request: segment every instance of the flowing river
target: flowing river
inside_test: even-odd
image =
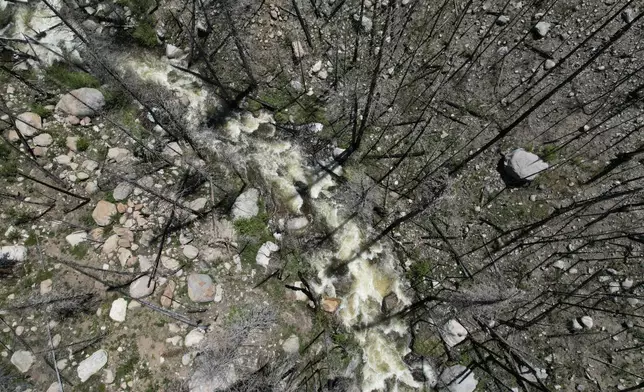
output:
[[[392,391],[422,388],[422,384],[414,380],[403,358],[410,349],[400,342],[409,332],[406,324],[398,320],[391,320],[370,328],[357,330],[353,327],[376,321],[381,315],[381,305],[384,297],[393,292],[403,304],[410,304],[409,300],[401,288],[401,277],[397,269],[398,262],[386,243],[376,244],[366,251],[361,250],[371,230],[359,221],[346,221],[347,212],[333,201],[333,179],[327,174],[308,166],[300,148],[289,141],[275,139],[270,141],[252,136],[261,124],[274,122],[272,115],[264,113],[257,117],[247,113],[229,119],[219,131],[227,137],[221,140],[212,138],[212,130],[200,130],[196,125],[193,134],[200,144],[216,152],[223,151],[239,160],[259,168],[266,183],[271,184],[271,191],[278,195],[293,215],[300,214],[303,202],[294,185],[297,180],[311,185],[313,219],[323,221],[330,230],[337,229],[333,239],[333,250],[317,250],[307,255],[309,261],[318,272],[317,282],[311,282],[318,295],[338,297],[342,299],[339,316],[347,331],[351,331],[362,349],[362,392],[386,390],[388,382],[394,386]],[[151,80],[190,99],[190,118],[195,125],[205,117],[206,103],[216,99],[203,90],[195,88],[194,79],[188,75],[168,80],[168,73],[174,70],[167,59],[147,57],[143,58],[125,58],[118,62],[136,71],[142,79]],[[44,5],[40,4],[30,17],[29,24],[36,31],[49,30],[41,45],[33,47],[44,65],[55,61],[57,56],[47,48],[59,53],[63,50],[74,53],[73,34],[63,27],[47,30],[59,22]],[[348,292],[337,292],[334,278],[325,274],[334,258],[347,263],[351,284]],[[34,34],[25,24],[27,9],[20,6],[13,34],[15,38],[23,38],[22,33]],[[432,379],[433,369],[426,369],[425,374]],[[0,9],[4,4],[4,0],[0,0]],[[341,167],[335,172],[341,175]]]

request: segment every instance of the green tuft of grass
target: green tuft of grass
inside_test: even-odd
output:
[[[42,104],[38,103],[35,103],[30,105],[30,111],[39,115],[40,117],[45,118],[49,117],[52,113],[53,112],[45,108]]]
[[[71,67],[59,62],[53,64],[45,70],[45,77],[50,80],[54,81],[70,89],[75,89],[85,87],[91,87],[96,88],[100,86],[100,81],[93,76],[85,72],[72,70]]]
[[[76,142],[76,146],[78,151],[83,152],[87,150],[89,148],[90,144],[89,140],[87,138],[80,136]]]
[[[87,254],[89,250],[89,245],[85,243],[82,243],[72,247],[70,251],[70,254],[77,259],[82,260]]]

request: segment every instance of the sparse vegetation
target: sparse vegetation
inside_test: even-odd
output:
[[[95,77],[85,72],[72,70],[68,65],[61,63],[54,63],[44,71],[45,77],[55,83],[70,89],[76,89],[84,87],[91,87],[96,88],[100,86],[100,81]]]

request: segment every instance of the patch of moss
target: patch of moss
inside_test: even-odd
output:
[[[129,94],[125,91],[121,89],[113,88],[105,88],[100,90],[103,94],[105,99],[105,108],[109,110],[119,109],[123,109],[127,107],[131,104],[131,98]]]
[[[25,246],[33,246],[37,244],[38,242],[36,233],[32,230],[31,229],[28,233],[28,236],[24,243]]]

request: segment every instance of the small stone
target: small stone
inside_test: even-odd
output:
[[[306,55],[306,53],[302,44],[300,41],[294,41],[290,44],[292,45],[293,54],[296,59],[300,59]]]
[[[312,66],[311,71],[312,73],[316,73],[320,71],[322,68],[322,60],[318,61]]]
[[[328,313],[335,313],[339,307],[341,303],[341,298],[326,297],[322,299],[321,304],[324,311]]]
[[[122,298],[118,298],[112,302],[111,308],[109,313],[109,317],[113,320],[119,322],[124,322],[126,317],[127,307],[127,301]]]
[[[65,238],[69,245],[73,247],[78,245],[88,240],[88,236],[87,232],[83,231],[76,231],[66,236]]]
[[[207,199],[205,198],[199,198],[189,203],[189,207],[194,210],[198,212],[202,212],[204,210],[207,203]]]
[[[609,284],[609,290],[611,293],[615,293],[619,292],[620,288],[620,283],[613,281],[612,280]]]
[[[71,157],[67,155],[60,155],[56,157],[55,156],[54,160],[57,164],[62,165],[70,165],[71,163]]]
[[[574,330],[582,330],[583,328],[580,323],[579,323],[577,319],[573,319],[571,322],[571,328]]]
[[[322,80],[326,80],[328,76],[328,71],[326,69],[322,69],[319,73],[318,71],[317,77]]]
[[[51,279],[46,279],[40,283],[40,293],[41,295],[45,295],[51,292],[53,283]]]
[[[19,350],[14,352],[11,358],[11,363],[17,368],[20,373],[26,373],[30,369],[34,362],[35,358],[31,352],[22,350]]]
[[[204,331],[200,328],[196,328],[191,331],[185,336],[184,343],[186,347],[192,347],[197,345],[204,339],[205,335]]]
[[[108,358],[108,353],[104,350],[98,350],[89,357],[84,360],[78,365],[77,372],[79,379],[83,382],[87,381],[90,377],[96,373],[107,364]]]
[[[268,241],[261,246],[256,256],[256,263],[266,268],[268,267],[270,261],[270,257],[272,253],[278,251],[279,247],[275,243]]]
[[[308,219],[305,217],[297,217],[295,218],[289,219],[286,224],[286,227],[288,231],[293,232],[299,231],[305,228],[309,223]]]
[[[115,374],[109,369],[105,369],[104,371],[102,380],[104,384],[112,384],[115,380]]]
[[[169,59],[175,59],[180,57],[183,55],[183,51],[177,47],[171,44],[167,44],[166,47],[166,57]]]
[[[216,286],[215,291],[214,302],[217,303],[221,302],[223,298],[223,289],[222,285],[218,283]]]
[[[591,317],[589,316],[582,316],[580,320],[582,325],[586,328],[590,330],[593,326],[593,321]]]
[[[114,200],[119,201],[127,199],[132,192],[134,187],[130,183],[126,182],[122,182],[117,185],[113,191],[113,196]]]
[[[187,277],[188,291],[188,295],[191,300],[195,302],[210,302],[214,300],[215,292],[215,287],[210,276],[203,274],[192,274]]]
[[[83,172],[78,172],[76,175],[76,176],[79,181],[83,181],[88,179],[89,177],[89,175],[87,173]]]
[[[78,125],[80,124],[80,120],[78,117],[69,115],[65,119],[65,120],[68,124],[73,125]],[[78,139],[77,137],[76,139]]]
[[[176,284],[174,281],[170,280],[166,286],[164,290],[160,299],[160,303],[163,307],[168,308],[172,306],[174,294],[176,288]]]
[[[36,132],[42,128],[42,119],[38,114],[30,112],[24,112],[26,113],[19,114],[16,118],[15,125],[17,130],[24,136],[28,137],[33,136]]]
[[[95,222],[100,226],[105,226],[109,225],[112,221],[112,217],[118,213],[114,204],[104,200],[100,200],[97,204],[95,208],[92,213],[92,216]]]
[[[282,347],[283,351],[287,354],[295,354],[299,352],[300,346],[300,340],[298,336],[293,334],[288,338],[286,339],[282,345]]]
[[[632,279],[628,278],[627,278],[623,281],[622,281],[621,285],[623,289],[627,290],[631,288],[633,286],[634,282]]]
[[[549,166],[546,162],[542,161],[538,156],[519,147],[504,157],[504,166],[506,173],[516,181],[533,181],[542,171],[546,170]]]
[[[547,59],[544,64],[544,68],[545,70],[549,70],[555,67],[556,66],[556,62],[550,59]]]
[[[59,383],[57,382],[53,382],[49,387],[46,392],[63,392],[63,390],[61,388]]]
[[[189,245],[185,245],[182,251],[183,255],[187,258],[191,260],[195,259],[198,255],[199,253],[199,249],[192,245],[187,244]]]
[[[277,10],[274,9],[270,11],[270,15],[272,19],[277,20],[279,16]]]
[[[33,138],[33,141],[36,146],[45,147],[50,146],[53,142],[53,138],[50,134],[46,133],[43,133]]]
[[[161,256],[161,263],[164,267],[165,268],[169,270],[174,271],[178,270],[181,266],[181,265],[177,259],[171,258],[167,256]]]
[[[118,247],[118,236],[119,235],[115,234],[107,238],[103,244],[102,249],[102,253],[105,254],[109,254],[113,252],[115,252]]]
[[[90,117],[84,116],[80,121],[80,125],[83,126],[89,126],[91,124],[91,120]]]
[[[500,15],[496,20],[496,24],[500,26],[504,26],[505,25],[509,22],[510,18],[506,15]]]

